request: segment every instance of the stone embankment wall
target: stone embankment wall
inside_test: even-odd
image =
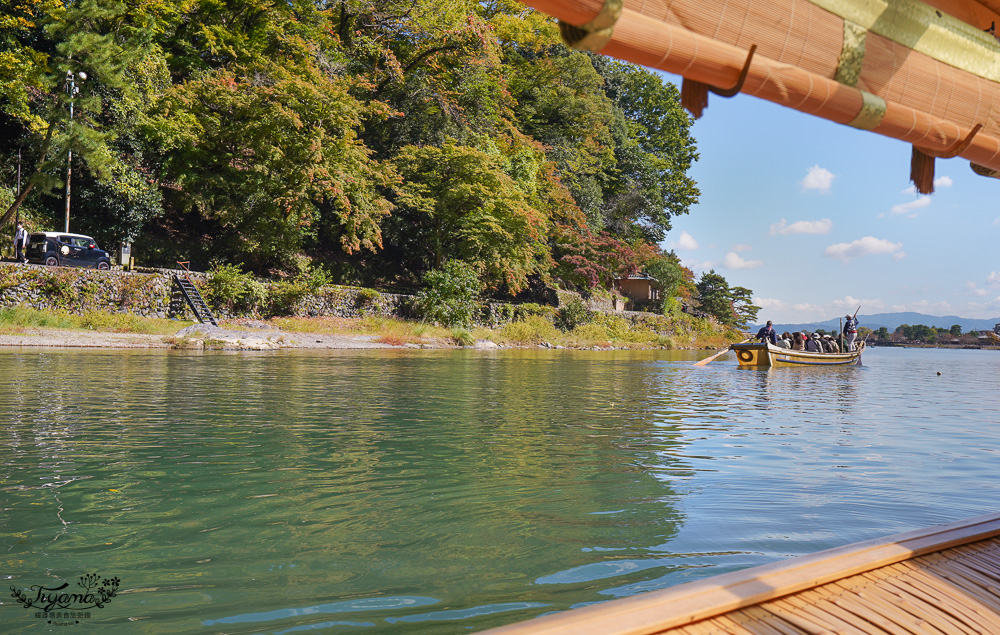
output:
[[[169,310],[172,292],[172,276],[184,272],[165,269],[145,269],[136,271],[77,269],[13,263],[0,263],[0,306],[27,306],[42,310],[62,309],[78,314],[94,310],[160,318],[170,317]],[[381,292],[357,287],[329,286],[298,299],[287,308],[292,315],[304,317],[327,317],[356,318],[374,316],[417,319],[414,296]],[[496,327],[525,316],[525,305],[489,301],[484,303],[477,321],[485,326]],[[634,325],[657,329],[664,318],[655,314],[613,310],[615,315],[627,320]],[[584,298],[584,304],[593,311],[612,312],[614,302],[610,299],[597,300]],[[558,290],[551,299],[559,307],[581,295]],[[198,272],[189,272],[195,285],[203,289],[211,276]],[[209,304],[219,318],[256,317],[251,315],[231,314],[218,308],[209,299]],[[186,315],[176,317],[194,318],[185,306]]]

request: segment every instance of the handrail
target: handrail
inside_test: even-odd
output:
[[[189,276],[190,270],[188,266],[190,263],[190,261],[176,261],[180,266],[184,272],[184,276],[186,280],[190,283],[192,282]]]

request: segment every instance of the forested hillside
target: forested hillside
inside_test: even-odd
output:
[[[645,269],[667,284],[666,294],[697,294],[691,272],[658,248],[674,216],[687,213],[700,192],[687,172],[698,155],[676,87],[643,68],[568,49],[559,42],[555,22],[512,1],[344,0],[327,2],[248,0],[76,0],[7,0],[0,19],[0,208],[4,233],[17,213],[34,229],[63,229],[67,152],[74,152],[70,230],[90,234],[112,249],[127,241],[142,264],[167,265],[183,258],[202,268],[225,262],[262,275],[293,275],[321,269],[335,281],[412,287],[449,260],[464,263],[494,294],[514,294],[539,281],[581,291],[609,285],[612,277]],[[19,150],[24,180],[20,199],[16,183]],[[66,73],[74,77],[73,120]]]

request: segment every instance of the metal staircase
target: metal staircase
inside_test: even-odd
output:
[[[171,304],[171,313],[181,313],[184,300],[200,323],[209,323],[218,327],[217,320],[197,289],[192,283],[189,276],[188,262],[177,262],[184,270],[183,275],[173,274],[173,290]]]

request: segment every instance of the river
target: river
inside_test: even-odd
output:
[[[0,606],[0,632],[119,633],[453,633],[474,631],[866,539],[998,511],[1000,437],[997,390],[1000,355],[994,351],[877,348],[866,351],[861,368],[738,370],[731,355],[698,369],[691,362],[707,353],[655,351],[288,351],[265,353],[19,349],[0,351]],[[38,588],[78,591],[84,574],[94,574],[117,593],[99,608],[82,609],[80,601],[43,613]],[[34,600],[31,607],[16,603],[10,586]]]

